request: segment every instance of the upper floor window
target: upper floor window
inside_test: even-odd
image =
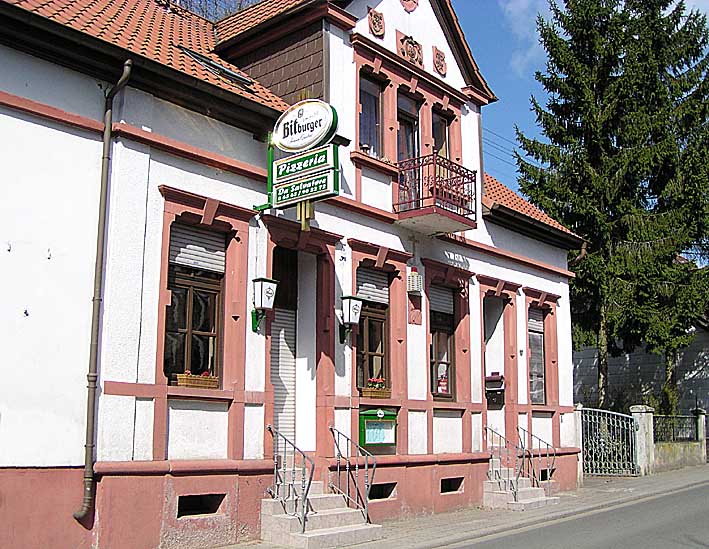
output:
[[[398,161],[419,157],[419,105],[414,99],[400,92],[397,98],[397,119],[399,127],[398,134]]]
[[[449,120],[441,114],[435,111],[434,110],[432,119],[433,127],[433,131],[434,153],[445,158],[449,158]]]
[[[167,309],[165,329],[164,372],[170,383],[176,383],[177,374],[188,373],[195,375],[219,376],[221,345],[222,286],[225,269],[225,239],[223,234],[208,231],[192,226],[174,223],[171,228],[168,275],[168,288],[171,292],[171,301]]]
[[[359,388],[391,388],[389,364],[388,334],[389,330],[388,314],[389,304],[389,278],[387,273],[382,271],[360,267],[357,271],[357,295],[365,300],[362,309],[357,340],[357,384]]]
[[[529,364],[529,377],[530,399],[531,404],[545,404],[546,400],[544,338],[544,313],[543,309],[536,307],[530,307],[528,313],[528,342]]]
[[[382,155],[381,145],[382,141],[381,121],[382,115],[382,103],[381,84],[361,76],[360,84],[359,148],[370,155],[378,157]]]
[[[431,285],[429,289],[429,297],[430,359],[431,391],[434,396],[452,398],[454,394],[454,356],[455,352],[454,337],[455,328],[454,305],[454,293],[452,289],[440,286]]]

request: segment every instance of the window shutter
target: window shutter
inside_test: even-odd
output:
[[[389,305],[389,278],[386,272],[365,268],[357,268],[357,296],[365,300]]]
[[[224,234],[174,222],[171,227],[169,257],[169,262],[202,270],[207,270],[221,273],[225,273],[225,239]]]
[[[292,441],[295,441],[296,385],[296,332],[297,312],[283,309],[275,309],[273,321],[271,327],[271,369],[270,376],[274,391],[274,423],[277,430]]]
[[[528,319],[529,370],[530,388],[530,398],[532,404],[545,404],[545,374],[544,341],[543,310],[539,308],[529,308]]]
[[[542,309],[530,307],[529,310],[528,323],[528,327],[529,331],[543,333],[544,329],[543,324],[543,319],[544,315]]]
[[[454,291],[450,288],[441,286],[431,285],[429,288],[428,299],[429,297],[429,307],[431,311],[454,315]]]

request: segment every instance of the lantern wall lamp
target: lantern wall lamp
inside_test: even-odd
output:
[[[361,298],[354,296],[344,296],[341,298],[342,314],[342,323],[340,326],[340,342],[344,344],[348,336],[355,325],[359,324],[363,301]]]
[[[276,280],[265,278],[257,278],[252,281],[254,290],[253,299],[254,308],[251,315],[252,321],[252,331],[258,332],[261,324],[268,311],[273,310],[278,283]]]

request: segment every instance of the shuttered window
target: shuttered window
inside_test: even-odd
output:
[[[389,294],[389,275],[385,272],[378,270],[360,267],[357,271],[357,295],[365,300],[360,318],[360,322],[357,339],[357,383],[359,388],[386,386],[391,387],[389,376],[388,351],[388,316]]]
[[[175,222],[171,227],[169,255],[168,288],[171,292],[171,299],[166,311],[164,357],[164,373],[171,385],[177,383],[177,374],[188,373],[195,375],[219,376],[221,348],[222,285],[225,268],[225,238],[223,234],[181,224]]]
[[[388,305],[389,303],[389,277],[387,273],[378,270],[361,267],[357,269],[357,296],[367,301]]]
[[[434,396],[439,397],[452,398],[454,394],[454,356],[455,352],[454,339],[454,292],[451,288],[435,285],[430,285],[428,293],[430,314],[429,318],[430,338],[430,361],[431,391]]]
[[[171,264],[180,265],[202,270],[206,270],[221,273],[225,273],[225,236],[220,233],[178,223],[174,223],[171,227],[169,258]]]
[[[429,286],[429,310],[452,315],[454,314],[454,292],[451,288],[434,285]]]
[[[541,308],[535,307],[530,307],[528,314],[528,339],[530,400],[532,404],[546,404],[545,378],[544,334],[544,312]]]

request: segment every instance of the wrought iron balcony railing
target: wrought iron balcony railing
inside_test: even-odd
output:
[[[393,206],[396,213],[410,212],[435,207],[466,218],[475,223],[475,194],[476,172],[464,167],[436,154],[404,160],[398,163],[399,173],[399,202]]]

